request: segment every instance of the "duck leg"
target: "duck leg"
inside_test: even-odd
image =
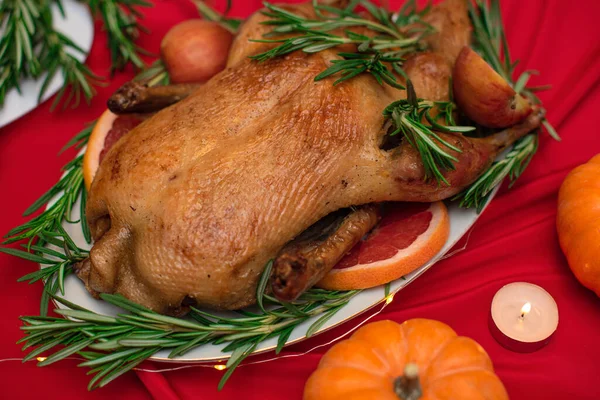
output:
[[[279,300],[289,302],[295,299],[325,276],[348,251],[379,222],[381,215],[380,205],[370,204],[361,207],[340,210],[329,215],[312,226],[283,248],[274,262],[271,284],[272,291]]]
[[[156,112],[173,104],[189,96],[201,84],[175,84],[171,85],[150,87],[140,82],[130,81],[121,86],[108,100],[107,105],[110,111],[116,114],[141,113],[147,113]]]

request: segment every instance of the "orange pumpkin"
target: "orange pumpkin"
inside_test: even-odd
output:
[[[560,189],[558,198],[557,229],[561,247],[568,261],[569,266],[579,281],[600,296],[600,153],[587,162],[571,171],[564,181]]]
[[[348,339],[337,343],[323,356],[317,369],[310,377],[305,386],[304,400],[396,400],[459,399],[464,400],[479,399],[494,400],[509,399],[502,383],[494,372],[491,361],[482,347],[470,338],[458,336],[448,325],[437,321],[425,319],[413,319],[400,324],[387,320],[370,323],[360,328]]]

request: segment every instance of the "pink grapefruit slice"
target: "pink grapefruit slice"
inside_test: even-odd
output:
[[[448,239],[449,233],[449,217],[446,207],[442,201],[433,203],[391,203],[387,205],[385,214],[381,222],[367,237],[362,240],[347,254],[338,263],[316,286],[331,290],[345,290],[362,289],[382,285],[397,279],[413,271],[426,263],[440,251]]]
[[[118,116],[107,109],[97,121],[93,129],[89,139],[83,161],[83,174],[86,188],[89,192],[94,176],[102,160],[110,148],[122,137],[142,122],[144,118],[137,115],[130,115]]]

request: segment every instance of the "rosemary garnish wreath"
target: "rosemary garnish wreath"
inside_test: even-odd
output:
[[[522,94],[535,104],[541,104],[534,92],[537,88],[525,88],[528,78],[536,71],[525,71],[515,82],[512,78],[517,61],[511,61],[510,52],[504,31],[499,0],[476,0],[474,5],[469,1],[469,15],[474,27],[475,48],[490,65],[508,82],[512,85],[516,92]],[[516,141],[512,149],[500,160],[496,162],[463,192],[456,196],[453,200],[460,200],[460,206],[467,208],[476,208],[480,213],[487,203],[495,187],[509,176],[511,187],[522,174],[537,151],[538,147],[538,132],[533,132]],[[543,124],[550,136],[556,140],[560,141],[560,137],[550,123],[544,118]]]
[[[56,5],[64,16],[64,11],[60,0],[2,0],[0,4],[0,26],[5,27],[0,39],[0,107],[2,107],[7,92],[14,88],[20,91],[19,80],[26,78],[40,78],[46,73],[38,98],[39,101],[44,95],[53,77],[60,73],[64,78],[64,84],[53,101],[53,109],[63,100],[63,106],[77,106],[82,96],[88,102],[95,94],[95,86],[101,83],[102,78],[96,75],[72,54],[76,53],[83,54],[83,50],[64,35],[54,28],[51,7]],[[121,69],[130,63],[139,68],[146,67],[139,55],[145,51],[135,44],[140,32],[147,32],[145,28],[139,24],[140,13],[137,7],[150,7],[151,3],[144,0],[80,0],[89,5],[93,15],[102,18],[108,39],[108,46],[111,56],[111,71]]]
[[[24,276],[20,281],[45,282],[39,317],[21,317],[26,335],[19,343],[24,343],[23,350],[33,349],[25,358],[31,360],[50,350],[60,349],[41,361],[39,365],[47,365],[75,354],[86,359],[79,365],[93,368],[89,388],[102,387],[161,350],[169,350],[169,357],[176,357],[204,344],[227,344],[223,350],[232,352],[219,388],[223,386],[235,368],[265,340],[277,337],[276,352],[280,352],[296,327],[311,318],[317,318],[305,335],[313,335],[359,291],[333,292],[312,288],[293,303],[281,303],[265,292],[273,263],[268,263],[257,287],[257,311],[238,311],[239,317],[225,318],[193,308],[186,319],[161,315],[116,295],[102,294],[104,300],[129,312],[115,316],[102,315],[68,302],[57,294],[64,294],[64,280],[73,270],[74,264],[88,257],[88,252],[78,247],[63,228],[64,223],[79,224],[87,241],[91,241],[84,213],[86,195],[82,175],[82,157],[78,156],[64,167],[64,177],[25,212],[28,216],[49,202],[50,206],[35,218],[9,232],[3,244],[24,240],[23,250],[3,247],[0,251],[41,264],[44,268]],[[341,10],[314,3],[317,14],[323,20],[311,21],[267,4],[268,13],[278,33],[297,33],[295,38],[275,39],[279,49],[267,56],[268,52],[256,58],[266,59],[297,50],[319,51],[346,43],[358,44],[356,53],[340,53],[342,58],[317,77],[317,79],[339,74],[338,83],[362,73],[370,73],[383,84],[400,87],[393,72],[402,75],[402,58],[408,49],[412,52],[422,49],[418,41],[398,46],[401,40],[411,41],[429,32],[430,27],[421,21],[424,11],[418,13],[412,0],[399,12],[393,14],[364,0],[355,0]],[[392,103],[385,110],[393,135],[400,133],[421,153],[429,179],[445,182],[441,169],[453,169],[456,158],[447,150],[460,151],[434,132],[466,132],[474,128],[456,126],[453,116],[456,107],[453,102],[435,102],[419,99],[408,80],[407,99]],[[510,62],[497,1],[479,1],[470,10],[478,49],[492,66],[511,82],[514,63]],[[520,176],[537,149],[537,133],[532,133],[519,140],[511,151],[481,176],[461,197],[461,206],[482,208],[492,189],[508,175],[513,180]],[[169,77],[159,60],[136,78],[151,85],[168,83]],[[367,22],[379,35],[373,38],[349,32],[341,36],[334,35],[331,30],[359,26],[357,18]],[[240,21],[221,16],[195,0],[200,12],[235,31]],[[86,144],[92,129],[91,125],[74,137],[66,146],[80,149]],[[513,84],[516,90],[537,101],[532,89],[524,87],[531,72],[526,72]],[[142,0],[89,0],[100,10],[112,10],[101,5],[109,1],[113,4],[145,5]],[[66,307],[54,310],[63,318],[47,317],[50,298]],[[364,20],[353,11],[359,4],[367,9],[374,20]],[[81,199],[80,219],[74,222],[71,217],[79,195]],[[37,68],[33,59],[21,58],[21,68]],[[133,62],[132,53],[120,59]],[[114,51],[131,51],[136,48],[125,47]],[[390,288],[389,283],[384,289],[387,298]],[[6,84],[0,79],[0,90]],[[546,126],[554,137],[556,132]],[[4,4],[18,4],[11,0]]]
[[[278,338],[275,352],[279,353],[296,327],[312,317],[319,316],[306,333],[307,338],[316,332],[359,291],[333,292],[320,289],[310,289],[295,302],[283,304],[265,293],[273,262],[269,262],[262,275],[256,293],[259,310],[255,312],[238,311],[239,317],[225,318],[193,308],[186,319],[176,318],[159,314],[132,302],[119,295],[101,294],[103,300],[129,312],[114,317],[93,312],[54,295],[53,299],[69,308],[56,308],[54,312],[69,319],[40,316],[36,317],[21,317],[25,325],[21,328],[27,335],[18,342],[25,343],[23,350],[38,346],[25,357],[25,361],[31,360],[43,353],[58,346],[65,346],[41,361],[38,365],[45,366],[75,354],[87,359],[78,366],[93,368],[90,373],[95,374],[88,386],[90,390],[107,384],[161,350],[169,350],[169,358],[180,356],[201,345],[227,343],[223,351],[232,353],[226,365],[227,370],[219,384],[219,391],[238,365],[264,341],[274,337]]]

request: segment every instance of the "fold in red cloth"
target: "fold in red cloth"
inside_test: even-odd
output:
[[[543,137],[538,154],[524,175],[510,191],[503,190],[473,229],[465,250],[438,264],[400,293],[377,319],[391,319],[399,322],[414,317],[438,319],[452,326],[459,334],[472,337],[487,350],[512,399],[600,399],[600,346],[596,340],[600,329],[600,299],[580,285],[570,272],[558,245],[555,229],[557,188],[568,171],[600,151],[600,136],[595,125],[600,99],[598,87],[600,66],[600,2],[593,0],[565,2],[560,0],[534,1],[504,0],[502,9],[513,56],[521,60],[517,70],[538,69],[541,75],[532,79],[532,84],[553,83],[553,90],[540,94],[548,109],[548,116],[563,138],[562,144]],[[240,367],[221,393],[215,388],[223,372],[210,368],[193,368],[164,373],[138,371],[125,375],[105,388],[88,394],[86,390],[88,377],[72,360],[39,369],[34,363],[0,362],[3,398],[47,398],[210,399],[301,399],[304,383],[327,348],[321,348],[308,355]],[[56,153],[84,124],[96,118],[105,107],[105,101],[118,86],[132,77],[133,71],[117,74],[108,87],[101,88],[91,107],[49,113],[50,101],[18,121],[0,130],[0,179],[2,212],[0,234],[24,221],[19,214],[59,177],[59,168],[72,156],[72,152],[57,158]],[[491,299],[500,286],[513,281],[528,281],[542,286],[554,296],[560,311],[559,329],[548,346],[533,354],[517,354],[504,349],[493,340],[486,326]],[[35,264],[0,255],[2,291],[0,359],[23,356],[15,342],[22,336],[18,316],[37,314],[41,287],[16,282],[17,278],[36,268]],[[154,8],[146,10],[146,23],[154,34],[141,38],[141,45],[157,53],[161,37],[173,23],[198,16],[191,2],[158,0]],[[97,22],[95,42],[88,63],[95,72],[108,76],[109,60],[106,40]],[[359,318],[324,334],[285,349],[284,354],[300,353],[341,335],[363,318]],[[233,15],[245,16],[260,7],[260,0],[234,1]],[[177,365],[147,363],[141,367],[147,370],[172,367]],[[389,1],[395,7],[402,1]]]

